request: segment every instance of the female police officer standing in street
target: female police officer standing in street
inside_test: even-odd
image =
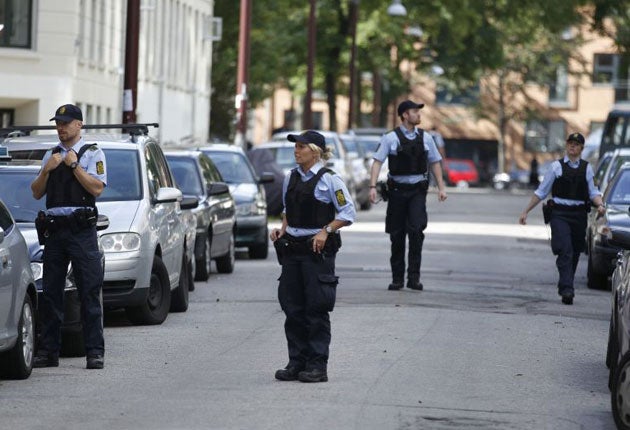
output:
[[[299,380],[303,382],[327,382],[327,366],[331,336],[329,312],[333,310],[336,294],[335,257],[340,245],[340,237],[336,230],[353,222],[356,212],[347,188],[339,176],[324,166],[322,160],[330,158],[330,150],[326,148],[325,139],[320,133],[310,130],[298,135],[290,134],[288,140],[295,143],[294,156],[298,165],[285,178],[283,186],[284,209],[281,228],[272,230],[270,237],[274,243],[282,268],[278,291],[279,302],[286,316],[284,327],[288,345],[289,362],[286,368],[276,371],[275,378],[284,381]]]
[[[64,303],[64,291],[68,265],[71,260],[81,304],[81,313],[88,369],[100,369],[104,367],[104,344],[102,318],[101,293],[103,281],[103,272],[95,224],[97,215],[95,200],[102,192],[107,181],[104,153],[94,144],[87,143],[81,138],[82,112],[77,106],[69,104],[59,107],[51,120],[55,121],[60,144],[44,155],[40,172],[31,185],[33,195],[37,200],[46,195],[46,209],[45,223],[48,236],[46,240],[43,261],[43,294],[41,308],[42,313],[40,347],[34,362],[34,367],[57,367],[60,348],[60,326],[63,319]]]
[[[558,293],[562,298],[562,303],[569,305],[573,304],[574,292],[574,276],[580,256],[585,246],[585,236],[587,221],[587,212],[591,201],[596,205],[599,214],[603,215],[605,211],[600,193],[593,183],[594,174],[590,165],[580,158],[585,142],[584,137],[579,133],[573,133],[566,139],[566,153],[563,159],[554,161],[525,209],[519,217],[520,224],[526,224],[527,214],[542,200],[551,192],[553,198],[547,204],[552,206],[550,222],[552,236],[551,240],[552,252],[557,256],[556,263],[559,274]]]

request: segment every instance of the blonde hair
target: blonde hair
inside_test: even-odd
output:
[[[324,150],[320,147],[312,143],[307,144],[311,150],[319,155],[319,158],[324,160],[325,161],[329,160],[332,156],[333,155],[333,151],[331,147],[327,146],[325,150]]]

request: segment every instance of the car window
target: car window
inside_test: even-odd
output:
[[[199,158],[199,161],[202,168],[202,173],[205,179],[208,183],[223,182],[223,179],[220,173],[210,158],[202,154]]]
[[[45,209],[45,198],[36,200],[30,192],[30,186],[36,175],[36,171],[8,171],[4,170],[0,172],[0,197],[11,212],[17,222],[34,222],[37,212]],[[16,192],[16,190],[21,190],[21,192]]]
[[[326,146],[331,147],[332,151],[332,157],[335,158],[341,158],[343,155],[342,149],[340,147],[339,141],[331,137],[327,137],[325,138],[326,142]]]
[[[14,224],[11,216],[6,206],[4,206],[1,202],[0,204],[0,228],[4,229],[5,234],[8,234],[11,230],[12,229]]]
[[[234,184],[249,183],[256,183],[253,173],[248,162],[244,155],[228,152],[213,151],[209,153],[210,157],[220,172],[225,182]]]
[[[10,154],[13,159],[39,160],[42,160],[44,156],[48,149],[34,149],[30,150],[10,150]]]
[[[107,163],[107,185],[104,189],[102,194],[97,198],[97,201],[129,201],[142,199],[141,173],[138,153],[136,149],[131,150],[119,149],[103,149]]]
[[[285,169],[289,169],[295,167],[296,163],[294,153],[294,146],[283,146],[285,147],[269,148],[274,154],[276,162],[281,168]]]
[[[606,177],[606,180],[609,181],[612,179],[617,172],[621,166],[623,164],[628,161],[630,161],[630,155],[619,155],[612,160],[610,168]]]
[[[154,198],[161,187],[160,178],[160,173],[159,168],[157,164],[157,160],[155,160],[153,150],[152,152],[147,145],[144,150],[144,154],[146,163],[148,184],[152,199]]]
[[[612,186],[608,195],[608,204],[630,204],[630,170],[626,170],[622,171]]]
[[[184,195],[194,195],[198,196],[204,194],[201,179],[199,175],[195,159],[188,157],[166,156],[177,185]]]
[[[594,181],[595,185],[599,185],[609,165],[612,158],[611,156],[605,156],[600,162],[598,166],[594,175]]]
[[[175,183],[168,166],[168,163],[161,149],[156,144],[151,143],[147,144],[147,145],[153,154],[153,158],[156,166],[159,173],[159,177],[161,186],[168,187],[174,187]]]
[[[468,164],[464,162],[452,161],[448,161],[447,164],[448,169],[459,172],[464,172],[473,171],[472,167]]]

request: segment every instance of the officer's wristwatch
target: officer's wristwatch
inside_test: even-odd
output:
[[[73,170],[77,168],[78,164],[78,162],[73,162],[70,164],[70,168]]]
[[[324,228],[324,230],[325,230],[327,234],[332,234],[333,232],[333,230],[331,226],[330,225],[326,225]]]

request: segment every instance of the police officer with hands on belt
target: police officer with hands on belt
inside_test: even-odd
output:
[[[399,104],[397,112],[402,122],[401,126],[383,136],[377,149],[373,156],[374,160],[371,168],[370,201],[375,204],[377,198],[376,183],[383,162],[387,157],[389,166],[388,181],[388,203],[386,215],[385,231],[390,234],[391,248],[390,262],[392,274],[392,283],[388,286],[388,290],[400,290],[404,286],[406,236],[409,236],[409,244],[407,278],[407,287],[416,290],[422,290],[423,286],[420,280],[421,257],[424,235],[428,220],[426,205],[429,175],[429,167],[435,178],[438,188],[438,200],[443,202],[447,198],[440,165],[441,157],[434,141],[430,134],[417,127],[421,120],[420,110],[425,105],[406,100]]]
[[[580,158],[585,142],[584,136],[579,133],[571,133],[566,140],[566,153],[563,159],[554,161],[525,209],[519,217],[519,223],[525,225],[528,213],[551,192],[552,197],[548,204],[552,206],[550,219],[551,235],[551,245],[553,254],[557,256],[556,265],[559,273],[558,292],[562,299],[562,303],[569,305],[573,304],[574,292],[574,276],[579,260],[580,255],[583,251],[585,246],[585,235],[587,223],[587,213],[590,208],[591,200],[596,207],[599,215],[604,215],[605,209],[600,192],[595,186],[593,181],[594,173],[589,163]]]
[[[102,369],[104,365],[104,345],[101,297],[103,273],[96,229],[97,210],[95,200],[102,192],[107,182],[105,159],[104,153],[94,144],[87,144],[81,137],[83,118],[81,110],[75,105],[67,104],[59,107],[51,121],[55,121],[60,144],[45,154],[40,172],[31,185],[33,195],[37,200],[46,195],[46,212],[40,225],[46,238],[43,261],[43,293],[41,307],[41,333],[39,350],[34,360],[34,367],[57,367],[61,341],[60,327],[63,320],[64,304],[64,291],[69,262],[71,262],[75,279],[81,302],[81,314],[88,369]]]
[[[271,230],[270,237],[274,243],[282,268],[278,290],[279,302],[286,316],[284,327],[287,340],[289,360],[288,365],[275,373],[275,378],[282,381],[323,382],[328,381],[327,370],[331,332],[329,313],[334,308],[338,278],[335,274],[335,258],[341,242],[338,230],[354,221],[356,213],[355,207],[346,186],[340,177],[323,164],[331,155],[330,149],[326,147],[325,138],[319,133],[310,130],[299,134],[288,134],[288,140],[295,143],[294,155],[297,165],[283,180],[283,200],[282,227]]]

